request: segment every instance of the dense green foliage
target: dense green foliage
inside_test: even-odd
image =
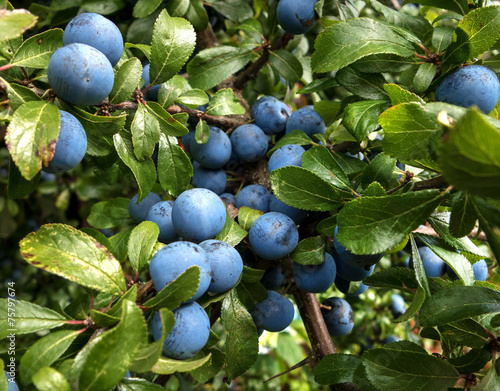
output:
[[[500,389],[499,366],[500,295],[498,265],[500,249],[500,103],[489,113],[435,101],[434,94],[441,81],[462,65],[481,64],[500,75],[500,7],[480,0],[404,0],[402,7],[397,1],[319,0],[314,7],[319,20],[305,35],[285,35],[277,22],[277,0],[102,0],[0,1],[0,304],[0,367],[13,369],[21,390],[57,390],[266,389],[405,390]],[[300,242],[288,256],[270,262],[253,255],[247,232],[263,212],[246,207],[227,206],[226,224],[216,238],[237,248],[246,264],[238,284],[227,292],[203,295],[196,301],[208,312],[212,328],[207,344],[193,359],[177,360],[162,355],[163,342],[176,322],[172,311],[197,292],[201,269],[192,266],[159,292],[154,291],[148,270],[152,258],[163,246],[156,223],[131,220],[128,201],[137,193],[141,201],[152,191],[165,200],[175,199],[192,185],[193,164],[180,138],[195,128],[195,143],[207,144],[212,124],[229,133],[240,125],[251,122],[250,108],[262,95],[273,95],[294,110],[311,104],[326,123],[326,133],[310,136],[300,130],[271,136],[266,157],[235,168],[226,166],[227,190],[233,193],[250,183],[263,185],[285,204],[311,212],[299,228]],[[97,12],[115,22],[124,37],[125,51],[114,69],[114,85],[106,100],[92,107],[72,105],[55,96],[47,79],[47,68],[53,52],[63,45],[63,28],[80,12]],[[302,292],[291,279],[292,260],[301,265],[320,265],[331,250],[336,226],[339,242],[355,254],[385,254],[365,280],[367,292],[353,296],[361,282],[351,283],[346,295],[334,286],[316,295]],[[298,314],[286,331],[260,335],[249,311],[268,296],[261,280],[264,270],[279,263],[285,271],[285,283],[276,290],[294,301]],[[82,123],[88,141],[85,159],[71,171],[55,175],[41,171],[52,159],[60,125],[59,108],[72,114]],[[354,312],[354,329],[348,336],[329,338],[318,303],[333,295],[347,299]],[[301,166],[285,166],[268,173],[266,163],[274,151],[287,143],[305,146]],[[428,245],[459,277],[427,277],[417,247]],[[149,62],[150,85],[161,85],[156,100],[144,100],[143,65]],[[405,313],[395,319],[389,308],[395,292],[409,303]],[[485,258],[489,268],[488,281],[476,281],[471,264]],[[155,311],[161,313],[162,337],[154,342],[150,330]],[[262,382],[300,362],[302,367],[266,383]],[[382,341],[394,333],[401,341],[383,345]],[[0,375],[0,391],[7,391],[7,380]],[[414,268],[405,267],[411,255]]]

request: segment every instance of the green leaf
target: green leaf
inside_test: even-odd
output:
[[[439,162],[446,180],[457,189],[466,191],[472,194],[487,197],[499,198],[500,191],[500,154],[496,148],[500,148],[500,129],[495,127],[481,114],[475,109],[469,109],[464,116],[460,117],[453,128],[449,128],[449,136],[440,151]]]
[[[253,33],[261,36],[264,34],[262,26],[260,22],[255,19],[251,18],[245,20],[240,24],[238,25],[238,29],[241,30],[245,31],[249,33],[254,34]]]
[[[160,105],[158,103],[150,101],[146,107],[147,111],[155,117],[159,123],[161,132],[167,136],[180,137],[188,133],[188,129],[181,123],[177,120]]]
[[[437,326],[479,315],[500,312],[500,292],[496,290],[488,288],[476,286],[453,286],[453,287],[439,291],[424,303],[420,312],[419,322],[423,326]]]
[[[488,6],[474,9],[467,13],[463,12],[464,16],[455,29],[456,40],[447,48],[443,66],[444,72],[456,66],[482,54],[493,47],[500,37],[500,6]]]
[[[193,25],[196,29],[202,31],[206,29],[208,25],[208,16],[207,11],[205,8],[202,0],[190,0],[189,2],[190,4],[185,16]]]
[[[26,236],[20,243],[21,254],[26,261],[35,266],[44,270],[66,278],[83,286],[103,292],[118,294],[126,290],[125,284],[120,264],[106,248],[92,237],[70,226],[62,224],[49,224],[43,226],[37,231]]]
[[[259,282],[262,278],[264,274],[265,271],[260,269],[254,269],[244,265],[243,270],[242,277],[242,281],[252,283]]]
[[[128,249],[127,244],[132,230],[132,226],[126,229],[111,237],[110,240],[119,261],[123,262],[128,255]]]
[[[166,5],[167,10],[170,15],[176,17],[180,17],[184,16],[190,5],[190,1],[188,0],[172,0],[174,1],[169,1]]]
[[[156,180],[156,172],[154,162],[149,158],[143,161],[139,161],[134,154],[132,142],[124,137],[117,132],[113,137],[114,144],[118,155],[125,165],[130,168],[137,182],[139,190],[138,202],[142,201],[152,189]]]
[[[132,48],[140,50],[148,60],[151,58],[151,46],[143,44],[135,44],[128,42],[127,41],[124,45],[125,48],[128,49]],[[148,19],[145,19],[141,22],[144,22]],[[134,23],[133,21],[132,26]]]
[[[118,103],[132,99],[132,95],[139,85],[142,74],[142,66],[138,58],[134,57],[129,59],[122,63],[116,72],[113,87],[108,98],[110,103]]]
[[[500,211],[485,200],[474,196],[473,201],[474,208],[477,214],[480,225],[482,229],[485,233],[489,244],[497,259],[500,257]]]
[[[133,229],[128,242],[128,248],[129,260],[133,268],[138,272],[139,272],[149,265],[152,255],[159,233],[159,228],[156,223],[149,221],[143,221],[138,226]]]
[[[24,41],[15,54],[11,61],[12,65],[40,69],[47,69],[50,58],[55,50],[62,45],[63,31],[62,29],[52,29],[33,36]]]
[[[428,20],[420,15],[416,16],[390,8],[375,0],[371,0],[370,3],[374,10],[383,13],[386,23],[391,26],[397,26],[406,30],[400,35],[407,36],[408,34],[415,35],[418,39],[418,41],[425,39],[427,34],[432,27]],[[394,30],[398,32],[402,30]]]
[[[19,335],[50,329],[64,325],[67,319],[60,314],[50,309],[42,307],[36,304],[20,300],[6,299],[0,299],[0,341],[12,333]]]
[[[266,288],[262,285],[261,281],[253,282],[240,281],[240,283],[236,287],[238,298],[245,308],[250,309],[254,308],[256,304],[268,298],[268,292]]]
[[[353,381],[354,372],[361,363],[361,358],[355,355],[336,353],[338,354],[331,354],[324,357],[314,368],[314,380],[318,383],[324,385],[343,383],[352,383]]]
[[[223,15],[232,21],[237,22],[241,22],[244,20],[252,17],[253,13],[252,9],[246,0],[234,0],[230,1],[220,0],[208,0],[207,3],[211,5],[215,10]]]
[[[194,50],[196,42],[196,35],[192,26],[185,18],[170,17],[165,9],[163,9],[155,22],[153,33],[150,63],[150,84],[160,84],[167,81],[179,72],[182,67],[187,61]]]
[[[253,224],[258,218],[264,214],[264,212],[259,210],[254,209],[244,206],[243,206],[238,209],[238,222],[241,227],[245,230],[248,231]]]
[[[486,391],[500,389],[500,377],[496,368],[496,365],[491,365],[491,366],[487,374],[481,381],[478,385],[474,387],[476,391]]]
[[[121,380],[141,349],[147,343],[147,325],[140,308],[130,301],[126,300],[123,303],[122,316],[120,322],[117,326],[100,334],[85,346],[77,355],[74,362],[74,367],[78,374],[78,389],[82,391],[87,390],[99,391],[110,390]]]
[[[432,6],[433,7],[440,8],[448,10],[453,11],[459,14],[464,15],[469,11],[467,0],[418,0],[414,2],[409,0],[404,0],[403,5],[411,3],[426,5]]]
[[[8,198],[13,199],[21,199],[25,197],[37,189],[40,179],[39,175],[35,176],[31,181],[26,180],[21,174],[17,166],[10,159],[9,166],[9,173],[7,190]]]
[[[288,205],[302,209],[314,211],[328,211],[335,208],[352,197],[348,197],[344,191],[335,187],[313,172],[304,168],[295,166],[287,166],[275,170],[271,172],[270,176],[273,192],[279,200]]]
[[[467,192],[458,192],[456,196],[454,197],[453,202],[450,220],[450,224],[449,228],[450,234],[457,238],[466,236],[471,232],[474,227],[477,220],[477,215],[475,211],[471,197]]]
[[[53,156],[59,133],[60,118],[59,117],[59,111],[53,104],[43,101],[31,101],[23,104],[15,111],[12,119],[7,129],[5,139],[12,159],[18,167],[21,174],[26,180],[32,180],[44,166],[48,165]]]
[[[381,53],[393,54],[404,57],[410,57],[415,55],[411,44],[403,38],[392,31],[388,26],[374,19],[364,18],[357,18],[343,22],[339,22],[321,32],[315,40],[314,49],[311,60],[312,70],[317,73],[323,73],[337,70],[349,65],[366,56]]]
[[[226,219],[225,224],[223,228],[219,234],[217,234],[216,239],[227,243],[234,247],[242,241],[248,234],[246,230],[244,229],[233,220],[231,218],[227,212],[226,214]]]
[[[198,106],[203,105],[209,102],[208,96],[205,91],[197,89],[192,89],[185,92],[177,98],[177,102],[192,108],[196,108]]]
[[[442,338],[446,339],[446,341],[454,344],[476,348],[481,348],[488,342],[489,336],[484,327],[479,323],[471,319],[465,319],[458,322],[454,322],[440,326],[439,327],[439,332]]]
[[[389,108],[389,103],[384,100],[367,100],[365,101],[355,102],[348,105],[344,111],[343,123],[347,130],[360,142],[364,140],[370,133],[379,129],[380,125],[378,119],[379,115]]]
[[[171,106],[180,95],[186,92],[191,88],[188,83],[186,79],[178,75],[176,75],[166,82],[161,84],[158,96],[158,102],[162,107],[166,109]]]
[[[334,186],[345,191],[347,196],[352,193],[350,182],[345,172],[335,159],[329,150],[323,146],[315,146],[306,151],[302,156],[302,167],[310,170]]]
[[[21,357],[19,369],[22,381],[25,385],[31,383],[33,375],[43,367],[52,365],[68,348],[81,332],[82,331],[66,330],[61,330],[49,334],[39,340],[29,347],[25,354]]]
[[[130,221],[130,216],[128,210],[130,199],[121,197],[116,198],[108,201],[102,201],[92,205],[90,214],[87,220],[89,224],[99,229],[113,228],[115,227],[124,225]]]
[[[234,73],[240,70],[249,63],[253,56],[253,47],[244,47],[221,46],[203,50],[190,61],[187,66],[187,72],[189,76],[189,81],[192,86],[203,90],[207,90],[215,86]]]
[[[279,139],[273,147],[266,153],[269,158],[275,150],[285,145],[291,144],[304,145],[312,145],[316,143],[303,131],[297,129],[287,133]]]
[[[341,102],[322,100],[314,103],[313,107],[316,112],[321,115],[325,123],[326,127],[328,127],[333,124],[336,120],[340,112],[341,108]]]
[[[435,49],[437,53],[441,53],[452,43],[453,39],[453,34],[454,30],[452,27],[448,27],[436,26],[433,32],[432,39],[432,44]]]
[[[232,89],[227,88],[219,90],[213,96],[205,112],[209,115],[220,116],[227,115],[240,114],[244,114],[245,110],[240,103],[240,99],[238,99]]]
[[[303,265],[315,265],[322,264],[325,260],[325,237],[321,236],[315,236],[313,237],[309,237],[301,240],[297,245],[290,255],[290,256],[293,261]]]
[[[379,118],[380,124],[384,130],[384,137],[383,144],[385,153],[402,161],[408,160],[429,158],[431,146],[439,140],[442,134],[441,125],[438,121],[435,113],[428,110],[422,104],[410,102],[411,103],[402,103],[392,107],[381,114]]]
[[[367,73],[402,72],[407,71],[417,65],[418,58],[414,57],[403,57],[390,54],[376,54],[365,56],[351,65],[358,71]]]
[[[472,263],[485,258],[489,258],[488,254],[480,250],[468,237],[458,238],[451,236],[448,223],[450,219],[450,215],[449,212],[441,212],[439,213],[434,213],[428,220],[432,227],[445,242],[454,249],[458,250]],[[431,242],[432,238],[428,238]]]
[[[421,288],[424,292],[427,298],[431,296],[430,286],[429,284],[429,280],[426,275],[424,267],[413,235],[410,235],[411,251],[411,257],[413,261],[413,267],[415,271],[415,277],[420,289]]]
[[[13,111],[18,109],[23,103],[31,101],[37,101],[41,99],[36,93],[27,87],[16,83],[9,84],[4,79],[0,77],[0,81],[7,86],[7,92],[9,100],[9,104]]]
[[[361,185],[366,188],[370,183],[375,182],[379,183],[383,188],[388,189],[394,188],[398,185],[397,178],[397,174],[394,174],[394,170],[396,166],[396,159],[389,157],[382,152],[377,155],[364,170],[361,180]]]
[[[121,380],[120,384],[117,389],[120,391],[163,391],[166,389],[161,386],[141,378],[125,378]]]
[[[211,361],[202,366],[191,371],[190,374],[200,383],[206,383],[220,372],[226,360],[226,356],[224,352],[219,349],[215,347],[204,349],[198,355],[200,356],[204,354],[207,355],[211,354]]]
[[[193,168],[189,158],[181,147],[177,144],[177,140],[172,137],[168,137],[161,133],[159,145],[158,162],[158,176],[161,186],[174,196],[177,196],[187,189],[193,175]]]
[[[311,82],[304,87],[297,91],[298,94],[304,94],[316,92],[331,88],[332,87],[338,87],[338,82],[333,78],[322,78],[320,79],[316,79]]]
[[[26,31],[35,26],[38,19],[37,16],[32,14],[28,11],[24,9],[11,10],[1,9],[0,12],[0,30],[2,33],[0,36],[0,42],[9,40],[20,36]]]
[[[205,144],[208,142],[210,134],[210,128],[207,122],[205,121],[200,118],[196,126],[195,135],[195,139],[198,144]]]
[[[159,124],[155,117],[151,115],[143,104],[139,104],[134,117],[131,127],[132,138],[134,149],[134,153],[137,160],[142,161],[152,156],[156,143],[158,143],[160,136],[160,129]]]
[[[163,2],[160,0],[138,0],[136,4],[134,5],[133,12],[132,14],[134,18],[143,18],[149,15],[155,11],[160,5]]]
[[[429,87],[435,76],[437,72],[437,69],[435,65],[431,63],[426,62],[420,65],[414,77],[413,85],[416,92],[421,93],[425,91]]]
[[[51,391],[55,390],[62,391],[70,391],[70,385],[64,375],[55,369],[50,367],[44,367],[35,374],[32,379],[34,384],[39,391]]]
[[[338,240],[355,254],[372,254],[381,253],[392,248],[402,242],[408,234],[422,224],[426,219],[443,200],[444,195],[437,190],[424,190],[417,192],[390,195],[386,197],[361,197],[353,200],[345,205],[338,214],[337,220],[339,228]]]
[[[168,375],[172,374],[176,372],[189,372],[200,367],[204,365],[211,360],[211,354],[198,359],[195,358],[186,360],[177,360],[165,357],[161,357],[153,367],[151,370],[154,373],[164,375]]]
[[[384,349],[371,349],[364,352],[363,357],[363,362],[369,379],[377,388],[382,390],[407,391],[422,391],[431,389],[437,391],[447,391],[448,387],[453,387],[458,380],[459,374],[456,369],[445,361],[437,357],[422,353],[411,351],[403,351]]]
[[[384,89],[388,94],[391,100],[392,106],[396,106],[400,103],[407,103],[414,102],[422,104],[425,104],[425,101],[417,95],[412,93],[409,91],[396,84],[390,83],[384,85]]]
[[[383,87],[385,83],[385,78],[381,74],[363,73],[358,71],[352,67],[348,66],[348,67],[343,68],[336,73],[335,77],[339,84],[353,94],[366,99],[379,100],[387,100],[387,94]]]
[[[87,112],[84,110],[73,105],[67,104],[59,99],[57,102],[62,109],[71,113],[77,118],[84,128],[87,135],[87,154],[94,156],[105,156],[114,153],[113,138],[112,140],[113,135],[123,129],[126,121],[127,115],[126,113],[116,116],[97,116]]]
[[[192,298],[192,297],[196,292],[198,288],[200,277],[200,271],[198,266],[192,266],[188,268],[174,280],[168,284],[154,297],[144,303],[144,306],[153,311],[163,308],[167,308],[172,310],[180,306],[184,302]]]
[[[322,220],[319,223],[316,227],[316,231],[321,234],[325,236],[334,236],[334,232],[337,225],[336,220],[336,215],[329,217]]]
[[[137,372],[145,372],[150,371],[160,358],[162,354],[163,345],[166,338],[174,326],[176,321],[173,312],[165,308],[159,309],[160,318],[162,322],[162,334],[160,339],[142,348],[136,356],[132,365],[131,370]]]
[[[303,69],[301,64],[297,57],[288,51],[284,49],[278,49],[280,50],[271,51],[269,59],[270,64],[287,80],[293,83],[298,82],[301,78],[303,73]]]
[[[230,291],[232,292],[222,301],[221,318],[222,322],[227,332],[227,336],[225,344],[226,348],[226,370],[227,376],[230,381],[245,373],[254,363],[257,359],[259,350],[257,331],[251,316],[239,299],[235,290]]]

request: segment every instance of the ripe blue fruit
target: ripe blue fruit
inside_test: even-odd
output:
[[[238,127],[232,132],[230,138],[232,146],[233,152],[242,162],[256,162],[266,155],[268,147],[268,138],[261,128],[253,124],[246,124]]]
[[[486,281],[486,280],[488,276],[488,266],[485,260],[483,259],[473,263],[472,267],[476,281]],[[447,265],[446,266],[446,271],[449,277],[453,280],[459,279],[458,278],[458,277],[451,267]]]
[[[363,267],[353,266],[345,261],[337,252],[334,248],[330,248],[331,254],[335,260],[337,268],[337,274],[347,281],[360,281],[372,274],[372,273],[376,265],[373,265],[367,269],[368,268]]]
[[[495,108],[500,96],[500,81],[494,72],[485,66],[477,65],[469,65],[458,69],[443,80],[436,90],[435,95],[435,100],[452,104],[463,107],[477,106],[484,114],[488,114]]]
[[[326,291],[334,283],[336,275],[336,264],[331,254],[325,253],[325,259],[323,263],[318,265],[303,265],[293,262],[293,276],[297,286],[307,292],[316,293],[321,293]]]
[[[388,343],[396,342],[400,341],[399,337],[395,336],[397,335],[392,334],[382,340],[382,345],[384,345]]]
[[[236,196],[236,201],[235,206],[238,208],[244,206],[265,212],[269,212],[269,206],[271,197],[271,193],[267,189],[260,185],[254,184],[243,187]]]
[[[196,130],[189,125],[187,125],[187,127],[189,131],[188,133],[182,136],[181,140],[185,150],[187,153],[191,154],[190,147],[191,140],[195,138]]]
[[[268,293],[268,298],[261,302],[257,303],[255,307],[249,311],[258,329],[260,327],[263,329],[272,332],[278,332],[283,330],[290,325],[293,320],[295,311],[291,301],[277,292],[270,290]]]
[[[269,160],[268,165],[268,172],[270,173],[274,170],[282,167],[292,165],[301,167],[302,161],[302,155],[305,151],[305,149],[299,145],[293,144],[287,144],[275,150]]]
[[[195,160],[203,166],[207,168],[214,169],[222,168],[230,159],[232,150],[231,141],[224,131],[214,126],[209,126],[209,140],[204,144],[199,144],[194,137],[190,143],[190,151],[193,158]]]
[[[226,209],[224,204],[217,194],[207,189],[199,188],[196,188],[183,191],[175,201],[172,210],[172,220],[174,227],[177,232],[183,239],[198,242],[215,237],[223,229],[226,219]]]
[[[271,290],[277,289],[284,285],[285,281],[285,277],[282,266],[279,263],[270,267],[265,271],[263,276],[260,281],[266,289]]]
[[[418,251],[427,277],[441,277],[445,274],[446,270],[446,263],[438,256],[427,246],[418,247]],[[411,258],[409,263],[409,267],[413,270],[413,259]]]
[[[243,261],[238,251],[228,243],[217,240],[206,240],[199,244],[204,249],[211,264],[212,275],[210,284],[207,292],[218,293],[224,292],[235,286],[238,281],[243,270]]]
[[[159,233],[158,240],[166,244],[170,243],[179,239],[178,235],[173,226],[171,214],[172,214],[173,201],[161,201],[154,204],[147,212],[145,220],[154,222],[158,225],[159,229]]]
[[[168,357],[182,360],[194,357],[207,343],[210,333],[210,321],[208,316],[204,309],[196,302],[193,302],[182,305],[173,311],[176,321],[174,326],[165,340],[163,347],[163,354]],[[161,320],[158,311],[153,318],[152,329],[153,337],[156,341],[161,338],[162,330]]]
[[[137,204],[138,194],[133,196],[129,203],[128,209],[130,217],[136,222],[139,223],[146,220],[146,216],[150,208],[155,204],[161,201],[161,199],[156,193],[150,192],[141,202]]]
[[[8,387],[7,391],[19,391],[19,389],[16,383],[7,371],[4,370],[4,373],[7,379]]]
[[[108,59],[112,66],[116,65],[122,56],[124,46],[121,32],[113,22],[101,15],[96,13],[81,13],[75,17],[69,22],[64,30],[63,39],[63,44],[66,45],[73,43],[82,43],[93,47],[103,53]]]
[[[366,291],[369,287],[362,282],[360,284],[357,290],[351,293],[349,293],[349,289],[350,287],[351,281],[347,280],[343,278],[337,273],[337,275],[335,279],[335,285],[338,290],[343,293],[348,297],[357,297]]]
[[[286,124],[286,134],[294,130],[300,130],[307,134],[309,137],[313,137],[314,134],[323,134],[326,132],[326,128],[325,123],[322,117],[314,110],[313,106],[306,106],[292,113]]]
[[[311,29],[317,21],[317,19],[314,8],[317,0],[282,0],[278,3],[277,12],[277,16],[278,22],[282,28],[287,33],[297,35],[305,33]]]
[[[286,123],[291,114],[290,108],[283,102],[271,96],[264,96],[256,101],[252,106],[251,114],[255,121],[255,125],[261,128],[265,134],[269,135],[278,134],[285,130]]]
[[[326,307],[330,307],[330,309],[325,308],[321,308],[321,312],[330,335],[335,337],[342,336],[349,334],[353,328],[354,324],[354,319],[353,312],[349,304],[346,300],[336,297],[330,297],[322,302],[322,305]]]
[[[269,260],[276,260],[285,256],[294,250],[298,243],[299,236],[297,228],[295,224],[291,218],[281,213],[275,212],[268,212],[259,217],[252,225],[249,231],[249,243],[254,252],[261,258]]]
[[[65,172],[77,166],[81,161],[86,153],[87,145],[87,137],[83,127],[76,117],[67,112],[60,110],[60,123],[58,141],[57,139],[54,155],[48,166],[43,168],[43,171],[50,173],[60,173]]]
[[[405,301],[403,297],[397,294],[392,294],[391,299],[391,303],[389,307],[390,310],[394,317],[394,318],[398,318],[406,312],[405,305]]]
[[[102,101],[108,96],[112,89],[114,81],[114,74],[112,66],[106,56],[96,49],[88,45],[80,43],[74,43],[58,48],[53,54],[48,64],[47,75],[50,86],[58,97],[72,104],[89,106],[96,105]]]
[[[236,203],[236,199],[234,195],[230,193],[224,193],[220,195],[220,197],[226,204],[230,204],[231,203],[234,205]]]
[[[338,254],[342,259],[344,261],[350,265],[362,268],[371,266],[375,264],[383,257],[384,253],[374,254],[354,254],[340,243],[337,239],[338,230],[338,226],[336,226],[334,232],[334,245],[335,249]],[[347,279],[345,275],[342,276]]]
[[[152,100],[154,101],[158,99],[158,94],[161,87],[160,83],[152,86],[146,92],[144,96],[146,100]],[[150,83],[149,71],[150,67],[150,63],[147,63],[143,66],[142,77],[144,81],[144,88],[148,86]]]
[[[269,205],[269,210],[272,212],[279,212],[284,214],[288,216],[297,224],[302,223],[306,217],[308,213],[308,211],[300,209],[287,205],[281,201],[273,194],[271,197]]]
[[[227,179],[226,172],[222,169],[209,169],[201,166],[198,162],[194,161],[193,164],[193,172],[192,183],[193,187],[198,188],[205,188],[210,190],[217,194],[222,194],[225,190]]]
[[[211,271],[211,267],[209,259],[204,249],[198,245],[194,243],[183,241],[178,241],[169,244],[160,249],[151,260],[149,270],[152,279],[156,290],[159,292],[167,285],[174,280],[187,269],[192,266],[198,266],[200,270],[200,279],[198,288],[195,294],[188,302],[195,300],[205,293],[210,285]]]

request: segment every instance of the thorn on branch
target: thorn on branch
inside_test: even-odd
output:
[[[314,361],[313,357],[314,356],[310,355],[298,363],[294,365],[288,369],[276,375],[275,375],[268,379],[262,383],[266,383],[274,379],[284,375],[292,371],[301,367],[309,364]]]

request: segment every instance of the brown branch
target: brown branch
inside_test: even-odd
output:
[[[210,23],[208,23],[207,29],[203,30],[196,30],[197,38],[197,45],[199,50],[220,46],[220,43],[214,32]]]
[[[277,50],[286,46],[293,37],[293,35],[289,34],[283,34],[283,36],[279,39],[274,42],[271,47],[267,46],[263,46],[264,51],[258,59],[249,67],[235,78],[232,84],[234,89],[240,90],[244,89],[248,81],[254,79],[258,74],[262,68],[266,64],[269,59],[270,54],[273,50]]]
[[[436,189],[447,188],[449,185],[446,181],[443,176],[438,176],[433,178],[417,182],[415,182],[414,189],[415,190]]]
[[[314,358],[313,365],[318,363],[324,357],[331,354],[335,354],[336,350],[332,340],[329,334],[322,315],[319,303],[315,295],[296,288],[293,293],[295,301],[300,313],[312,347],[312,354]],[[342,383],[340,384],[332,385],[331,389],[335,391],[361,391],[357,386],[351,383]]]

